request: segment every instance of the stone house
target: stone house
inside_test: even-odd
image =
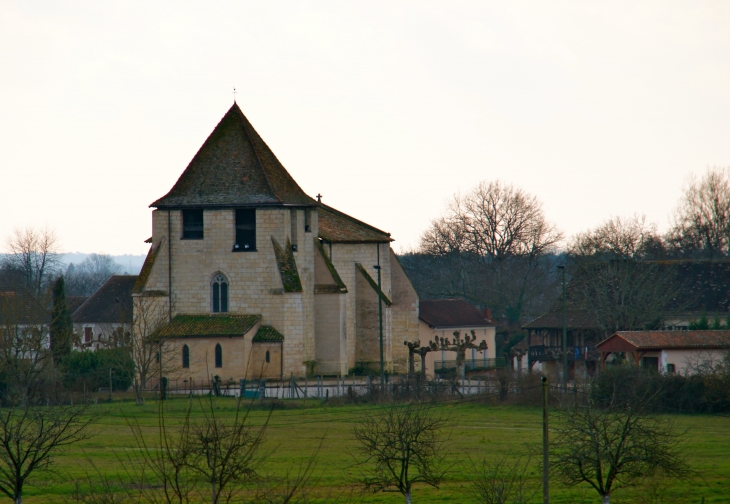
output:
[[[74,330],[78,337],[76,344],[76,349],[97,349],[101,346],[114,345],[121,343],[124,337],[124,333],[130,331],[133,317],[132,298],[132,290],[138,278],[136,275],[113,275],[95,292],[78,307],[72,314],[74,325]]]
[[[306,373],[343,375],[353,368],[379,366],[380,304],[386,369],[395,372],[406,371],[407,351],[401,341],[418,337],[418,297],[390,246],[390,234],[351,217],[305,194],[234,103],[188,165],[170,191],[153,203],[151,248],[133,290],[135,319],[150,309],[166,313],[165,325],[157,330],[168,352],[172,352],[183,376],[198,380],[218,376],[223,380],[260,377],[302,376]]]
[[[23,288],[16,288],[8,289],[4,286],[0,286],[4,288],[0,292],[0,335],[8,346],[4,349],[20,359],[32,358],[40,348],[46,349],[50,347],[50,329],[52,318],[50,311],[39,302],[36,297]]]
[[[447,338],[451,340],[455,331],[459,331],[462,337],[469,335],[474,331],[477,346],[483,339],[487,345],[487,349],[483,351],[472,349],[466,351],[466,369],[492,369],[498,367],[501,362],[497,359],[495,337],[496,325],[492,320],[489,307],[481,311],[462,299],[438,299],[436,300],[420,300],[419,305],[419,340],[423,347],[436,338]],[[427,353],[425,357],[426,374],[427,378],[433,378],[436,373],[452,370],[456,368],[456,352],[452,351],[439,350]],[[416,370],[420,370],[421,362],[418,358],[414,361]]]

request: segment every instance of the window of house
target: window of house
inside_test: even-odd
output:
[[[220,344],[216,344],[215,351],[215,367],[218,368],[222,368],[222,348]]]
[[[655,371],[659,371],[659,361],[658,357],[643,357],[641,362],[644,369]]]
[[[183,219],[183,239],[204,239],[203,209],[187,209],[182,211]]]
[[[305,232],[311,232],[311,210],[309,209],[305,209],[304,214],[304,228]]]
[[[671,363],[669,363],[666,365],[667,369],[667,373],[675,373],[676,371],[675,364]]]
[[[265,362],[268,363],[270,362],[270,351],[267,350],[265,356]]]
[[[182,367],[185,368],[189,368],[190,366],[190,356],[189,349],[188,345],[184,345],[182,349]]]
[[[239,252],[256,251],[256,213],[255,209],[237,209],[235,214],[236,222],[236,238],[233,251]]]
[[[211,284],[212,298],[212,309],[213,313],[224,313],[228,312],[228,283],[226,277],[218,272],[213,279]]]
[[[89,343],[92,341],[93,337],[93,332],[91,327],[85,327],[84,330],[84,343]]]

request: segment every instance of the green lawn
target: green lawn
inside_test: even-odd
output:
[[[270,419],[265,448],[269,454],[264,470],[279,474],[311,456],[323,435],[324,440],[315,471],[316,489],[320,495],[339,495],[356,488],[354,484],[359,472],[349,452],[353,445],[351,437],[352,427],[365,412],[382,406],[336,406],[310,401],[295,408],[274,410]],[[444,434],[451,438],[448,444],[451,457],[457,463],[448,481],[439,489],[420,487],[413,492],[414,503],[465,502],[464,490],[471,478],[469,459],[476,460],[519,454],[530,444],[541,446],[541,410],[535,408],[491,406],[474,403],[448,403],[437,406],[437,410],[448,418],[451,428]],[[76,480],[83,479],[93,463],[103,474],[125,476],[120,462],[135,445],[125,417],[134,417],[151,434],[156,427],[157,403],[151,401],[141,408],[129,402],[95,406],[103,415],[94,427],[94,435],[88,440],[78,444],[56,459],[54,475],[44,475],[35,480],[35,485],[27,488],[24,501],[30,503],[63,502],[72,491]],[[700,503],[703,496],[706,504],[730,502],[730,418],[719,416],[674,416],[679,429],[686,430],[689,461],[699,476],[692,481],[665,482],[665,502],[680,503]],[[565,489],[553,482],[551,486],[551,503],[601,502],[597,494],[590,488]],[[178,398],[166,402],[169,422],[181,421],[189,401]],[[357,494],[359,502],[397,503],[403,500],[399,494]],[[640,489],[630,489],[613,494],[613,502],[650,502],[639,499]],[[216,406],[221,414],[228,415],[234,411],[234,400],[219,399]],[[536,487],[540,492],[541,480],[536,465],[530,474]],[[250,415],[254,422],[262,422],[267,413],[257,409]],[[541,493],[537,494],[535,502],[541,502]]]

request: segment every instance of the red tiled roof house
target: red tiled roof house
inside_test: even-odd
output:
[[[423,347],[436,338],[444,338],[453,339],[453,331],[459,331],[462,337],[474,331],[477,346],[483,339],[487,345],[486,351],[480,351],[475,349],[467,350],[465,363],[467,369],[490,369],[496,367],[501,360],[496,359],[496,351],[495,338],[496,325],[491,319],[490,309],[479,310],[462,299],[439,299],[435,300],[420,300],[419,305],[419,341]],[[425,358],[426,376],[431,379],[436,373],[445,372],[456,368],[456,352],[450,351],[438,350],[427,353]],[[420,370],[420,359],[415,359],[416,369]]]
[[[630,364],[662,372],[691,374],[704,367],[717,365],[725,358],[730,350],[730,330],[700,330],[678,331],[619,331],[597,345],[600,355],[601,366],[605,367],[607,363],[625,360]]]

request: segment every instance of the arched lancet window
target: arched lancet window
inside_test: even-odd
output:
[[[265,356],[265,361],[266,363],[270,363],[270,351],[267,350]]]
[[[189,368],[190,366],[189,361],[190,363],[190,356],[189,349],[188,345],[184,345],[182,349],[182,367],[185,368]]]
[[[212,299],[212,311],[215,313],[223,313],[228,312],[228,282],[226,278],[222,273],[216,274],[211,283]]]
[[[221,368],[222,366],[222,348],[220,344],[217,344],[215,348],[215,367],[217,368]]]

